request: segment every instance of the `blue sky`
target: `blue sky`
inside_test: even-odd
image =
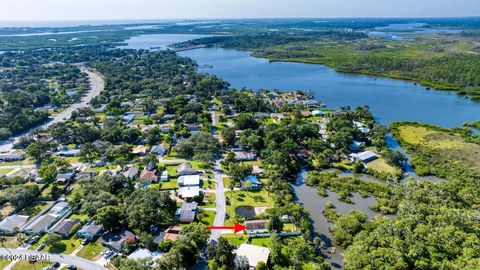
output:
[[[0,0],[0,21],[26,21],[89,20],[144,19],[225,18],[260,18],[303,17],[429,17],[472,16],[480,16],[480,0],[130,0]]]

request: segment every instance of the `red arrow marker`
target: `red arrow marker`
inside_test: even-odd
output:
[[[236,223],[235,222],[234,226],[208,226],[205,228],[209,230],[226,229],[233,229],[235,234],[236,233],[242,231],[246,229],[246,227],[240,224]]]

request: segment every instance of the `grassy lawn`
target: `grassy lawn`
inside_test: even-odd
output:
[[[79,163],[80,161],[79,162],[79,157],[75,157],[75,156],[73,157],[65,157],[64,159],[70,163]]]
[[[20,161],[4,162],[0,162],[0,166],[5,166],[22,165],[33,165],[34,163],[35,162],[31,159],[27,159]]]
[[[368,163],[367,166],[368,167],[377,171],[391,173],[395,173],[396,171],[396,169],[390,165],[386,163],[386,161],[382,158],[380,157],[375,160]]]
[[[11,263],[11,261],[9,260],[0,260],[0,269],[4,269],[5,267]]]
[[[190,161],[191,166],[196,169],[198,170],[202,170],[211,169],[213,168],[213,164],[209,163],[201,162],[192,161],[191,163]]]
[[[68,239],[64,239],[60,241],[58,245],[49,247],[47,247],[43,250],[52,253],[59,253],[68,254],[72,253],[75,249],[79,247],[83,239],[79,238],[75,236],[73,236]],[[49,234],[44,234],[37,243],[29,247],[30,250],[34,250],[44,242],[48,235]]]
[[[216,194],[214,193],[205,193],[205,195],[203,203],[201,205],[202,208],[215,208],[216,206]]]
[[[15,169],[7,168],[0,168],[0,174],[5,174],[5,175],[9,173]]]
[[[259,191],[232,191],[226,192],[226,197],[228,197],[230,201],[230,205],[227,206],[227,212],[230,217],[227,221],[226,219],[226,224],[231,225],[233,224],[235,215],[235,209],[240,206],[265,207],[273,207],[273,200],[268,194],[266,190],[263,189]]]
[[[208,189],[215,190],[215,181],[212,179],[208,179],[210,180],[200,180],[200,187],[203,188]]]
[[[37,270],[47,266],[49,266],[53,264],[52,262],[48,262],[40,261],[33,263],[31,263],[27,261],[19,261],[13,265],[12,270]]]
[[[3,243],[2,247],[9,248],[16,248],[20,246],[21,244],[22,243],[18,241],[16,236],[7,236],[5,237],[6,241]]]
[[[198,216],[197,216],[200,222],[206,225],[213,225],[213,224],[215,217],[215,211],[211,211],[201,210]]]
[[[73,213],[70,217],[69,215],[69,219],[73,219],[77,218],[81,220],[82,221],[86,221],[88,219],[88,215],[84,214]]]
[[[154,184],[150,185],[150,187],[154,188],[158,188],[162,190],[172,189],[176,189],[179,188],[177,181],[177,178],[170,178],[170,180],[166,182],[161,182]]]
[[[33,204],[23,209],[19,212],[17,213],[20,215],[26,215],[32,217],[35,215],[36,215],[42,211],[44,209],[51,205],[51,203],[38,202],[34,202]]]
[[[98,238],[95,242],[91,242],[82,248],[76,255],[82,258],[94,261],[100,258],[99,254],[104,248],[101,244],[100,238],[99,240]]]
[[[271,242],[271,238],[269,237],[265,237],[267,238],[252,238],[250,244],[258,246],[269,247]]]
[[[231,245],[239,247],[242,243],[246,243],[248,239],[248,235],[242,234],[222,234],[221,237],[225,238]]]

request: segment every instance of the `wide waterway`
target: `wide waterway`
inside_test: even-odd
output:
[[[379,123],[386,124],[396,121],[417,121],[447,127],[459,126],[465,122],[480,120],[480,104],[463,97],[457,96],[454,92],[427,90],[422,86],[409,82],[398,80],[360,75],[342,74],[326,66],[298,63],[270,62],[266,59],[252,57],[248,52],[214,48],[207,48],[181,52],[180,55],[192,58],[202,67],[201,71],[216,75],[229,82],[236,88],[266,89],[291,90],[310,90],[317,100],[327,104],[328,108],[338,108],[342,106],[355,106],[368,105]],[[318,195],[316,188],[307,186],[303,182],[303,178],[307,175],[305,170],[299,174],[298,181],[293,187],[297,199],[311,215],[315,232],[326,244],[327,248],[333,247],[333,237],[328,228],[332,226],[322,213],[329,201],[335,206],[335,210],[341,214],[346,214],[350,211],[356,209],[366,213],[369,218],[373,218],[377,214],[369,208],[376,202],[374,197],[363,198],[357,193],[352,194],[353,205],[339,201],[336,193],[329,191],[327,197],[322,197]],[[133,37],[129,42],[132,48],[141,49],[149,49],[153,47],[164,47],[168,37],[159,35],[158,45],[151,38]],[[338,250],[333,254],[329,255],[328,261],[336,268],[341,268],[343,264],[342,251]],[[417,177],[412,168],[407,166],[405,175],[429,181],[438,181],[438,178]],[[403,151],[395,140],[389,136],[388,143],[390,148]],[[364,181],[380,182],[378,180],[364,176],[359,177]],[[189,37],[175,36],[175,39],[184,41]],[[340,172],[340,176],[351,176],[348,172]]]

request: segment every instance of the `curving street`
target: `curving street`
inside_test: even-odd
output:
[[[54,124],[65,121],[71,117],[73,111],[82,108],[88,107],[91,100],[100,94],[100,93],[104,88],[104,81],[100,75],[91,71],[84,67],[80,67],[80,70],[85,73],[89,76],[90,84],[90,89],[82,99],[79,103],[72,104],[64,110],[58,114],[54,116],[47,122],[35,128],[46,128]],[[12,150],[13,144],[17,142],[21,137],[26,135],[32,130],[30,130],[11,138],[6,142],[0,146],[0,152],[6,152]]]

